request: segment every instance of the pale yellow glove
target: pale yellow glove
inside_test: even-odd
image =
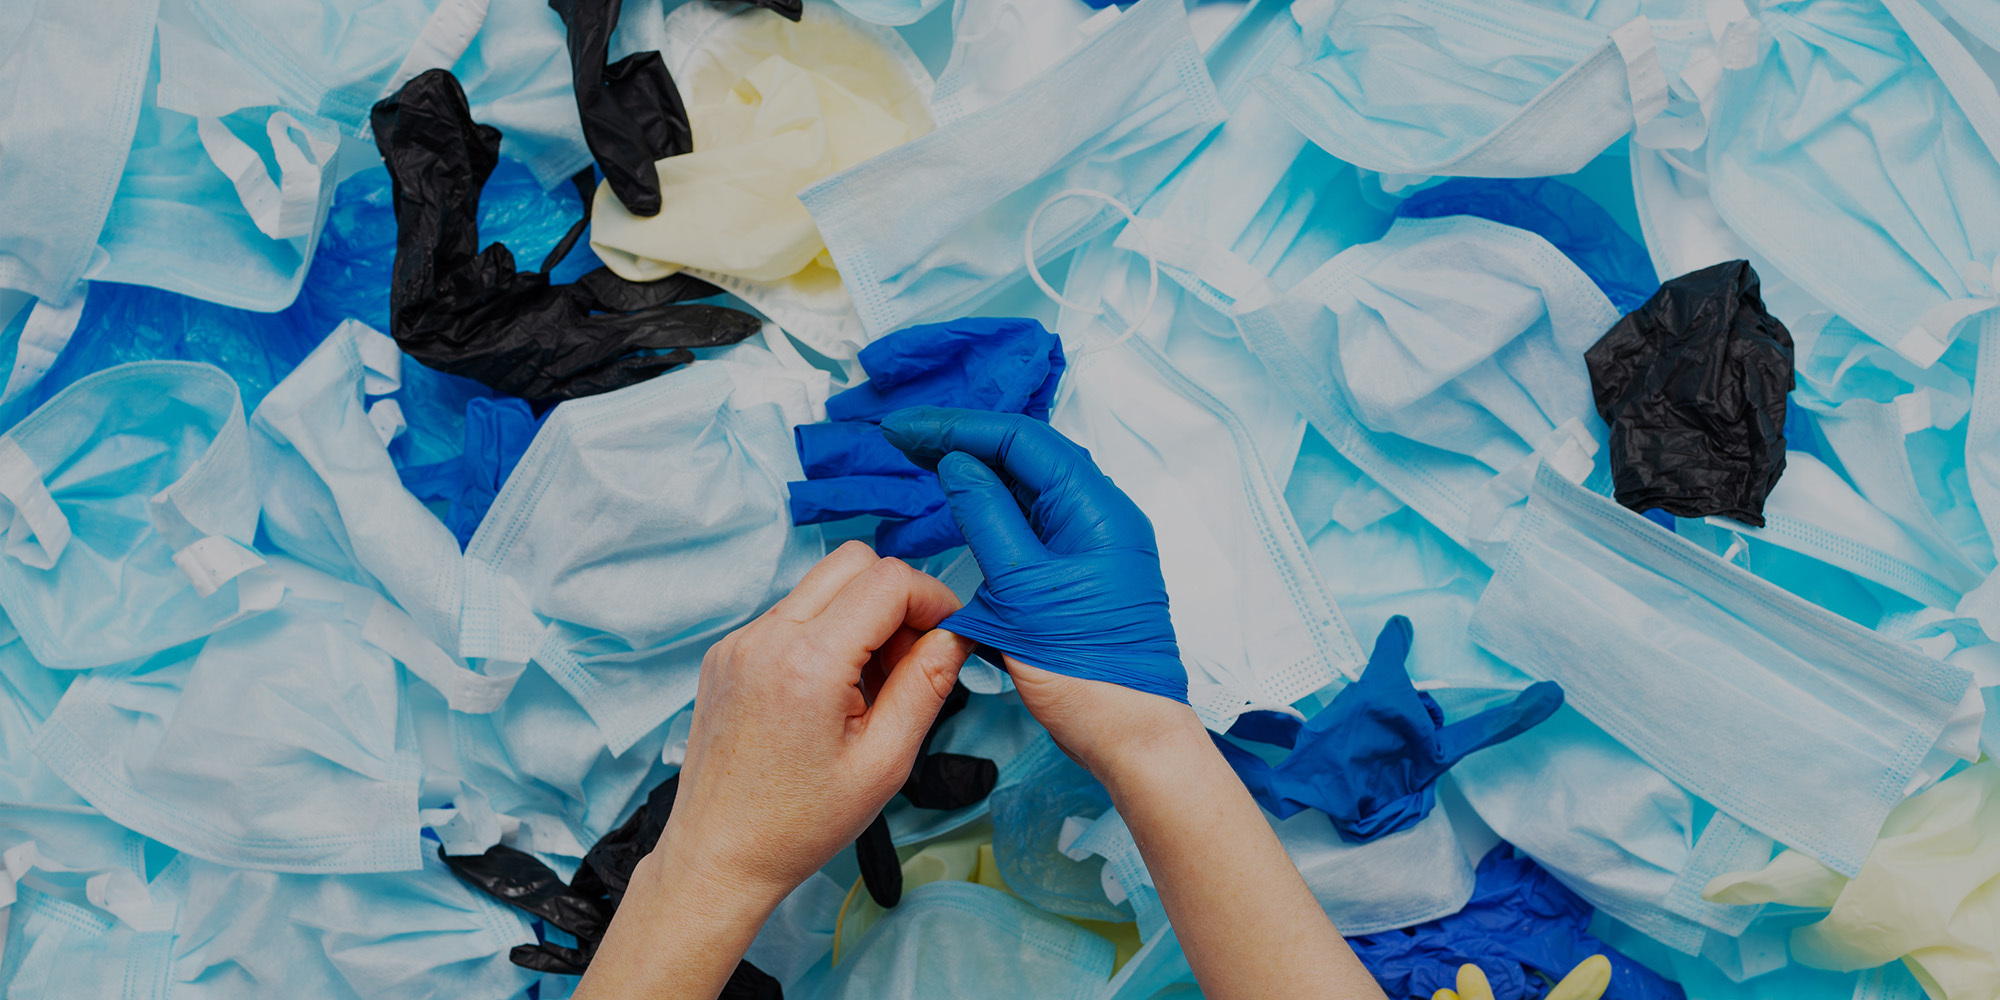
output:
[[[1488,978],[1478,966],[1468,963],[1459,968],[1456,983],[1456,1000],[1494,1000],[1494,995]]]
[[[1608,988],[1612,974],[1612,967],[1608,959],[1601,954],[1591,956],[1580,963],[1557,984],[1547,996],[1545,1000],[1598,1000]]]

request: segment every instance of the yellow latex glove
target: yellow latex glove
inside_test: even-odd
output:
[[[1831,908],[1827,918],[1793,931],[1790,942],[1791,957],[1807,966],[1838,971],[1864,970],[1902,958],[1929,996],[1957,1000],[1992,1000],[2000,977],[2000,845],[2000,766],[1989,758],[1907,800],[1891,811],[1857,878],[1850,881],[1792,850],[1781,853],[1761,871],[1720,875],[1703,890],[1706,900],[1733,903],[1777,902],[1798,906]]]
[[[1433,993],[1431,1000],[1460,1000],[1459,996],[1454,990],[1441,988]]]
[[[1581,962],[1556,985],[1544,1000],[1599,1000],[1608,988],[1612,973],[1612,965],[1604,955],[1593,955]]]
[[[657,280],[684,268],[766,282],[795,276],[826,254],[815,224],[795,195],[806,186],[929,131],[928,77],[900,38],[847,15],[831,3],[808,2],[798,24],[753,6],[722,16],[701,8],[667,19],[675,55],[688,48],[683,63],[671,66],[688,113],[695,151],[658,161],[664,207],[652,218],[635,217],[601,184],[593,204],[591,245],[612,271],[631,280]]]
[[[1494,995],[1488,978],[1478,966],[1468,963],[1460,967],[1456,981],[1457,1000],[1494,1000]]]

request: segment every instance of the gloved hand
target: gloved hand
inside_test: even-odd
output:
[[[1415,826],[1435,806],[1435,781],[1466,754],[1508,740],[1545,720],[1561,706],[1564,692],[1552,681],[1535,682],[1509,702],[1446,726],[1436,701],[1414,688],[1404,666],[1414,634],[1408,618],[1398,615],[1384,625],[1363,676],[1337,694],[1330,705],[1304,724],[1281,713],[1246,713],[1230,731],[1230,736],[1287,747],[1292,751],[1275,766],[1218,736],[1213,739],[1263,808],[1282,820],[1310,807],[1326,812],[1344,842],[1362,843]]]
[[[1085,450],[1030,416],[920,406],[896,412],[881,422],[886,439],[920,466],[937,469],[951,509],[985,577],[972,601],[938,627],[986,644],[1032,666],[1086,680],[1105,681],[1186,703],[1188,684],[1175,639],[1152,526],[1145,514],[1098,469]]]
[[[915,406],[948,406],[1028,415],[1045,422],[1065,364],[1060,340],[1033,319],[980,317],[908,327],[862,348],[858,359],[870,379],[827,400],[829,422],[797,426],[794,435],[806,480],[789,484],[789,500],[794,524],[811,524],[869,515],[887,519],[877,526],[875,548],[879,554],[910,558],[929,556],[965,544],[934,473],[914,465],[885,441],[878,422],[893,412]]]

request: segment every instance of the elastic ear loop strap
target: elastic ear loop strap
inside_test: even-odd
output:
[[[1039,219],[1050,206],[1066,198],[1083,197],[1097,200],[1115,209],[1131,224],[1139,221],[1131,209],[1118,199],[1106,193],[1086,188],[1070,188],[1056,192],[1045,199],[1030,217],[1023,238],[1023,257],[1027,272],[1038,288],[1050,299],[1062,307],[1091,316],[1102,316],[1103,307],[1088,307],[1069,301],[1056,292],[1039,271],[1034,258],[1034,232]],[[1080,349],[1075,354],[1084,355],[1112,348],[1124,343],[1144,325],[1156,305],[1159,285],[1159,265],[1157,259],[1143,247],[1137,251],[1147,259],[1149,267],[1149,285],[1145,306],[1123,332],[1109,342]]]

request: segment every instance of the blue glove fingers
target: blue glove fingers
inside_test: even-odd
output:
[[[817,479],[856,475],[889,475],[923,477],[924,471],[909,461],[900,450],[888,444],[878,426],[861,422],[799,424],[795,429],[795,442],[804,472],[808,478]]]
[[[1545,720],[1563,705],[1564,695],[1559,685],[1551,681],[1542,681],[1530,685],[1508,704],[1490,709],[1472,717],[1441,727],[1436,736],[1442,765],[1448,767],[1472,752],[1513,738]]]
[[[920,407],[894,413],[882,423],[886,438],[919,465],[933,465],[948,452],[961,451],[1005,473],[1020,488],[1016,495],[1031,504],[1041,536],[1054,551],[1071,552],[1110,547],[1154,548],[1152,526],[1142,511],[1098,469],[1086,451],[1047,425],[1021,415]]]
[[[911,559],[927,557],[967,544],[948,505],[941,505],[936,509],[914,519],[884,521],[876,526],[875,549],[879,555]]]
[[[1049,554],[1027,522],[1011,492],[985,464],[965,453],[953,452],[938,462],[938,474],[952,513],[983,574],[991,578],[1012,567],[1049,558]]]
[[[849,476],[789,483],[789,505],[794,524],[813,524],[866,515],[901,518],[915,518],[940,508],[946,501],[942,490],[932,477],[912,478],[889,476]]]

